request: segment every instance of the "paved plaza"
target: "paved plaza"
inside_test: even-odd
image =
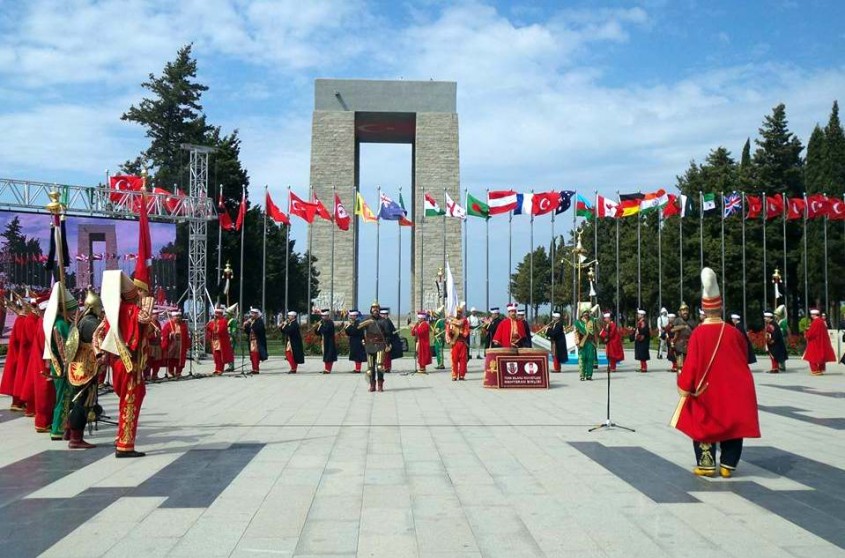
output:
[[[767,361],[754,366],[763,438],[747,442],[736,478],[704,479],[692,476],[693,454],[690,440],[667,425],[677,400],[673,374],[665,372],[665,361],[652,360],[649,374],[638,374],[630,353],[612,381],[612,419],[637,431],[587,429],[605,420],[607,387],[603,371],[591,382],[579,382],[574,366],[552,376],[552,388],[541,392],[482,389],[482,360],[472,360],[467,382],[452,382],[447,372],[413,376],[411,358],[402,359],[386,381],[384,393],[369,393],[365,377],[348,373],[348,361],[340,361],[330,376],[319,374],[323,363],[313,357],[293,376],[279,357],[266,362],[259,377],[206,377],[149,384],[141,415],[137,446],[146,458],[117,460],[113,455],[114,426],[104,425],[88,439],[101,447],[77,452],[34,431],[31,419],[8,412],[9,398],[0,396],[0,555],[8,557],[282,556],[477,557],[565,556],[590,557],[670,556],[809,557],[844,556],[845,548],[845,366],[835,364],[824,377],[810,377],[804,362],[791,358],[786,374],[763,374]],[[115,415],[116,398],[109,394],[101,400],[108,414]],[[210,372],[208,360],[193,372]]]

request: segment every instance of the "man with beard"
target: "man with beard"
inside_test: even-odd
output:
[[[384,376],[384,361],[387,356],[389,321],[380,316],[380,305],[375,301],[370,307],[370,317],[359,324],[359,329],[363,330],[368,363],[368,373],[370,385],[369,392],[375,392],[377,388],[379,392],[383,392]]]
[[[162,340],[161,342],[167,377],[180,377],[185,366],[188,348],[190,347],[190,336],[188,332],[187,324],[182,319],[182,313],[179,311],[171,311],[169,319],[162,328]]]
[[[624,353],[621,336],[616,325],[612,319],[611,314],[608,312],[603,314],[604,323],[599,334],[600,339],[605,343],[606,356],[608,361],[608,369],[611,373],[616,371],[617,363],[624,360]]]
[[[673,366],[674,370],[679,372],[683,367],[684,361],[687,351],[688,342],[693,330],[697,325],[696,321],[691,318],[689,308],[687,304],[682,302],[679,311],[679,316],[676,317],[672,325],[672,342],[675,354],[676,361]]]
[[[304,363],[304,347],[296,311],[289,311],[287,314],[287,320],[281,324],[280,330],[286,337],[285,355],[290,368],[288,374],[296,374],[298,365]]]

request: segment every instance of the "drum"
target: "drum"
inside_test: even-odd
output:
[[[498,388],[498,366],[497,357],[503,355],[513,355],[518,354],[518,349],[512,348],[491,348],[486,350],[483,386],[486,388]]]
[[[540,348],[517,348],[517,354],[524,355],[544,355],[548,357],[550,351]]]

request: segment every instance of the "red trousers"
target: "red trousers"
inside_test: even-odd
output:
[[[222,351],[213,351],[213,357],[215,365],[215,373],[220,374],[224,371],[224,365]]]
[[[821,373],[825,371],[826,371],[826,363],[824,362],[818,363],[810,362],[809,364],[811,373]]]
[[[778,371],[779,369],[779,363],[775,358],[770,355],[771,367],[770,371]]]
[[[383,370],[388,373],[391,369],[392,361],[389,352],[385,352],[383,359],[383,365],[382,363]]]
[[[647,361],[643,360],[640,361],[640,370],[643,371],[647,371]]]
[[[33,374],[32,382],[33,382],[34,407],[35,417],[34,421],[36,430],[43,431],[47,431],[51,430],[54,409],[56,401],[55,387],[50,379],[39,373],[40,374]]]
[[[285,355],[288,363],[290,367],[291,372],[296,372],[298,364],[296,362],[293,355],[292,351],[288,350],[287,349]]]
[[[129,451],[134,450],[139,415],[146,390],[143,379],[138,372],[127,373],[122,361],[116,358],[112,363],[114,391],[119,398],[119,414],[116,447],[117,451]]]
[[[259,371],[260,362],[259,353],[252,351],[248,354],[250,354],[251,370],[255,372]]]
[[[553,355],[553,371],[556,372],[560,372],[561,368],[561,365],[556,355]]]
[[[617,363],[618,361],[612,359],[608,359],[609,366],[609,370],[612,372],[615,372],[616,370]]]
[[[356,372],[360,373],[361,369],[361,364],[363,364],[359,361],[355,361],[355,372]]]
[[[464,378],[466,374],[468,353],[466,343],[458,341],[452,346],[451,353],[452,378]]]
[[[333,362],[325,362],[324,365],[324,370],[327,372],[332,372]]]

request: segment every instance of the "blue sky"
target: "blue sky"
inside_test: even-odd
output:
[[[755,136],[764,116],[778,103],[785,102],[791,129],[805,144],[815,123],[826,123],[832,102],[844,90],[845,4],[835,1],[797,2],[791,1],[443,2],[432,0],[413,2],[247,2],[239,0],[0,1],[0,176],[91,185],[146,146],[141,128],[119,121],[120,114],[145,94],[139,86],[151,72],[157,74],[182,44],[194,41],[200,81],[211,87],[202,100],[210,121],[228,131],[239,128],[243,142],[242,158],[252,180],[252,199],[258,201],[265,183],[279,201],[288,185],[304,194],[309,177],[310,127],[315,77],[452,80],[458,84],[462,184],[478,195],[486,188],[569,188],[608,193],[671,186],[692,159],[702,160],[711,149],[724,144],[737,158],[745,138]],[[374,205],[376,183],[396,195],[399,186],[409,188],[410,150],[405,146],[370,146],[363,151],[361,176],[364,193]],[[483,223],[470,221],[470,293],[484,292]],[[507,254],[495,249],[491,264],[491,303],[505,304]],[[528,250],[528,221],[514,219],[514,260]],[[364,227],[361,270],[373,269],[374,230]],[[395,227],[383,227],[381,255],[397,250]],[[547,243],[550,224],[545,216],[535,222],[535,243]],[[381,285],[396,281],[396,262],[382,266]],[[500,247],[506,242],[505,227],[495,227],[491,241]],[[362,276],[361,300],[372,298],[371,282]],[[305,239],[305,225],[294,227],[294,238]],[[379,295],[394,307],[396,295]],[[468,304],[484,306],[477,294]]]

